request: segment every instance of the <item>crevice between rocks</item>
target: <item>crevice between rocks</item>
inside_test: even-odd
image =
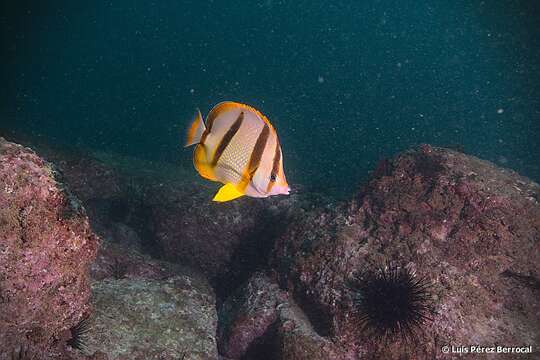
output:
[[[276,240],[287,227],[288,220],[287,216],[280,214],[271,214],[270,211],[266,211],[259,217],[262,219],[269,219],[263,224],[259,224],[244,235],[229,262],[227,272],[213,279],[212,284],[215,290],[218,304],[220,304],[240,286],[246,282],[255,272],[267,269],[269,256],[274,246]]]
[[[314,330],[317,334],[322,337],[332,337],[333,335],[332,317],[324,307],[313,299],[298,292],[295,292],[294,297],[293,295],[295,301],[298,306],[306,316]]]
[[[278,335],[279,320],[276,320],[267,330],[263,335],[254,341],[248,348],[246,352],[239,360],[271,360],[280,359],[281,355],[279,349],[279,333]]]

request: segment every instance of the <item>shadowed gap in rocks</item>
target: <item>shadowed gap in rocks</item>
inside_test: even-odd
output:
[[[132,207],[137,211],[133,211],[130,215],[128,223],[138,234],[141,240],[141,246],[144,252],[157,259],[163,259],[163,249],[159,242],[157,241],[155,233],[155,226],[153,222],[152,211],[150,207],[141,202]]]
[[[332,325],[332,317],[327,310],[323,308],[320,304],[316,303],[313,298],[311,298],[308,296],[304,296],[299,292],[295,292],[294,298],[298,305],[307,317],[316,333],[320,336],[325,337],[329,337],[333,336]]]
[[[281,358],[279,342],[279,338],[277,329],[278,327],[278,320],[267,329],[267,331],[261,337],[257,339],[251,344],[247,350],[245,355],[241,357],[241,360],[273,360]]]
[[[263,270],[267,268],[269,255],[274,246],[275,241],[287,227],[288,220],[287,216],[282,214],[278,215],[272,214],[268,211],[262,215],[260,219],[268,219],[267,221],[258,223],[256,227],[247,232],[242,238],[229,263],[228,271],[220,276],[218,276],[212,281],[216,294],[218,305],[222,303],[236,288],[248,280],[254,272]]]
[[[130,211],[129,207],[129,203],[126,199],[122,198],[114,198],[110,200],[109,209],[108,213],[111,220],[117,222],[125,222],[128,217]]]
[[[157,241],[155,237],[154,225],[152,219],[150,207],[144,205],[142,201],[136,198],[134,199],[119,197],[111,199],[90,199],[85,202],[85,206],[91,226],[94,232],[103,238],[107,237],[107,232],[114,228],[113,224],[125,224],[132,228],[137,234],[140,240],[139,244],[132,243],[131,246],[140,246],[144,252],[155,258],[162,258],[162,247]]]

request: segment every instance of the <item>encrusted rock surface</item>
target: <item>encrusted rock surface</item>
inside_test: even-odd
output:
[[[150,208],[156,242],[161,246],[162,252],[167,259],[197,268],[208,276],[220,295],[237,286],[248,278],[250,274],[261,266],[272,248],[274,239],[286,228],[287,218],[299,199],[295,196],[259,199],[245,197],[237,201],[218,203],[211,201],[213,194],[209,189],[211,185],[200,182],[189,184],[162,183],[158,186],[149,186],[145,192],[145,203]]]
[[[360,355],[378,358],[395,358],[402,356],[422,359],[445,358],[440,350],[443,345],[478,344],[488,346],[495,344],[531,345],[538,348],[540,329],[540,299],[538,289],[540,270],[540,186],[511,171],[499,168],[488,162],[456,152],[424,145],[419,150],[406,152],[389,161],[383,162],[372,179],[352,201],[339,207],[300,214],[277,243],[272,264],[281,286],[291,292],[313,322],[318,333],[326,335],[345,348],[354,350]],[[432,319],[414,344],[397,339],[389,343],[378,341],[363,333],[353,301],[354,295],[348,285],[357,272],[384,267],[388,262],[409,267],[432,283],[433,310]]]
[[[458,152],[425,145],[381,163],[370,181],[349,201],[339,204],[301,194],[263,199],[246,198],[223,204],[210,202],[216,185],[184,176],[157,177],[163,170],[160,166],[142,176],[119,172],[114,166],[87,156],[49,152],[47,158],[57,162],[52,167],[30,150],[0,139],[0,307],[0,360],[16,358],[23,347],[29,358],[74,359],[301,359],[443,359],[442,345],[531,345],[537,349],[540,343],[540,186],[508,170]],[[355,302],[357,295],[351,284],[359,273],[382,268],[389,264],[405,266],[431,283],[431,318],[411,342],[397,337],[383,342],[364,331]],[[65,346],[72,326],[89,313],[91,328],[84,338],[87,356]],[[95,257],[99,239],[91,232],[85,212],[89,214],[94,231],[105,239],[90,270],[93,281],[92,307],[89,303],[88,266]],[[67,188],[83,200],[83,207]],[[129,163],[133,169],[147,168]]]
[[[88,265],[94,260],[99,240],[91,230],[83,207],[56,178],[51,166],[29,149],[0,138],[0,351],[0,359],[8,359],[22,347],[30,358],[66,358],[66,342],[70,337],[69,328],[76,325],[89,308],[90,287],[88,281]]]
[[[111,279],[138,279],[161,280],[165,279],[174,275],[177,271],[181,271],[182,267],[177,264],[167,262],[152,258],[147,254],[143,253],[134,246],[130,247],[107,240],[102,242],[102,245],[98,251],[95,262],[91,264],[90,271],[91,278],[95,280]]]
[[[163,280],[140,279],[107,279],[95,282],[92,287],[94,311],[91,318],[91,328],[86,337],[87,353],[92,353],[98,350],[108,355],[110,359],[126,360],[169,359],[213,360],[218,358],[215,337],[217,318],[213,292],[203,277],[190,272]]]
[[[210,201],[220,185],[200,178],[192,168],[184,168],[103,154],[71,154],[43,147],[48,159],[53,160],[75,194],[81,198],[89,215],[94,231],[103,238],[124,243],[130,247],[135,246],[141,250],[177,263],[199,269],[210,279],[220,297],[228,295],[228,291],[246,280],[252,272],[259,269],[272,248],[274,239],[286,228],[287,219],[297,206],[309,206],[312,202],[306,194],[264,199],[243,198],[237,201],[225,203],[217,203]]]
[[[85,203],[94,199],[115,199],[123,197],[126,190],[126,179],[122,177],[118,170],[113,167],[109,166],[95,158],[83,153],[70,153],[55,151],[51,149],[44,150],[44,157],[49,161],[53,162],[58,169],[61,170],[65,182],[69,185],[70,189],[79,199]]]
[[[266,359],[301,360],[352,359],[351,355],[340,349],[329,339],[319,335],[313,328],[310,321],[303,312],[288,295],[277,286],[269,277],[262,273],[256,273],[242,286],[224,302],[219,312],[220,322],[218,332],[218,340],[220,353],[231,359],[261,360]]]
[[[278,305],[286,300],[286,294],[282,292],[276,284],[270,282],[268,278],[262,273],[256,273],[250,278],[248,282],[241,287],[224,302],[219,312],[220,322],[218,332],[219,347],[220,353],[230,358],[237,359],[244,355],[255,340],[263,336],[276,321],[278,316]]]
[[[93,354],[97,351],[107,355],[109,360],[154,359],[158,360],[217,359],[217,347],[215,339],[217,320],[215,305],[215,296],[204,275],[183,266],[151,257],[140,248],[138,236],[128,225],[114,222],[102,223],[102,230],[107,235],[98,252],[96,261],[91,266],[90,273],[93,280],[92,291],[92,302],[94,310],[90,318],[90,330],[85,336],[86,354]],[[125,230],[119,232],[112,230],[120,227]]]
[[[316,332],[311,323],[304,313],[294,301],[290,300],[282,305],[279,310],[280,315],[277,330],[277,336],[279,353],[278,358],[282,360],[347,360],[356,358],[354,351],[347,352],[348,349],[342,348],[334,343],[329,338],[321,336]]]
[[[96,261],[92,264],[90,273],[94,281],[92,287],[92,302],[94,310],[90,318],[90,331],[85,335],[86,353],[92,355],[96,351],[106,354],[110,360],[145,359],[167,360],[188,359],[217,359],[217,347],[215,339],[217,320],[214,293],[203,275],[178,264],[156,259],[143,252],[139,245],[138,236],[124,224],[111,222],[103,226],[104,233],[108,234],[98,252]],[[121,226],[125,231],[110,231]]]

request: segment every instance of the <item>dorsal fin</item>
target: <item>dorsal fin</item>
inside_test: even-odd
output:
[[[204,122],[203,122],[201,113],[198,108],[196,111],[195,117],[190,126],[187,133],[186,141],[184,147],[187,147],[199,143],[204,132],[206,128]]]
[[[242,109],[253,113],[269,126],[272,132],[276,131],[266,116],[252,106],[245,104],[232,101],[223,101],[214,106],[210,111],[207,117],[207,124],[210,131],[212,129],[212,125],[215,119],[222,113],[229,110],[234,109]]]

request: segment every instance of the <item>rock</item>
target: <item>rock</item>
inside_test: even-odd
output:
[[[203,276],[197,272],[182,266],[153,258],[122,242],[113,242],[105,240],[91,269],[91,275],[94,280],[92,287],[92,302],[94,310],[90,319],[90,330],[85,336],[86,354],[95,355],[97,351],[106,354],[110,360],[117,359],[172,359],[217,359],[217,347],[215,339],[217,320],[214,293]]]
[[[98,159],[91,154],[79,152],[71,153],[44,147],[47,158],[54,162],[56,168],[62,174],[63,180],[74,194],[82,201],[90,219],[92,228],[102,239],[139,248],[143,247],[145,239],[141,239],[146,226],[145,222],[141,221],[140,206],[138,187],[132,179],[111,164],[106,163]]]
[[[170,261],[198,269],[208,277],[215,288],[219,300],[223,299],[235,288],[248,279],[253,272],[266,267],[268,254],[273,247],[273,241],[287,227],[287,218],[299,208],[312,206],[315,202],[309,193],[263,199],[243,198],[236,201],[220,204],[210,201],[219,185],[200,178],[194,169],[149,162],[107,154],[68,153],[42,146],[48,158],[54,160],[70,187],[82,200],[91,220],[92,229],[108,243],[122,244]]]
[[[219,298],[224,298],[232,290],[249,278],[251,273],[265,266],[267,256],[272,248],[274,239],[285,229],[290,210],[297,202],[297,196],[259,199],[245,197],[236,201],[217,203],[211,201],[213,194],[209,189],[211,185],[198,180],[198,183],[163,183],[146,188],[144,201],[151,210],[155,239],[161,248],[166,259],[199,269],[207,275],[216,289]]]
[[[91,319],[91,328],[86,337],[87,354],[91,354],[98,350],[108,355],[109,359],[128,360],[164,359],[206,360],[218,358],[215,336],[217,321],[214,294],[205,279],[193,273],[185,272],[184,274],[171,277],[164,280],[142,279],[107,279],[95,282],[92,287],[93,295],[92,302],[95,309]]]
[[[125,198],[126,188],[126,180],[117,169],[106,164],[87,153],[80,152],[69,152],[56,149],[50,147],[42,146],[42,155],[49,161],[55,164],[56,169],[61,172],[64,180],[69,186],[70,190],[85,204],[95,199],[107,199],[112,200]]]
[[[539,290],[540,255],[538,240],[540,236],[540,186],[509,170],[499,168],[491,163],[457,152],[425,145],[418,150],[406,152],[380,165],[372,179],[353,200],[341,205],[316,210],[299,215],[277,242],[271,263],[281,287],[290,292],[311,321],[317,333],[326,337],[358,357],[391,358],[405,357],[422,359],[446,357],[439,349],[446,344],[514,344],[538,346],[540,303]],[[382,269],[388,264],[406,266],[432,284],[430,291],[430,318],[417,333],[413,342],[398,338],[386,343],[374,339],[364,327],[354,300],[357,295],[350,285],[359,273]]]
[[[299,307],[293,301],[289,301],[280,308],[280,312],[278,330],[278,338],[279,343],[278,347],[281,351],[278,358],[282,360],[325,360],[329,359],[336,360],[341,360],[354,359],[354,353],[348,354],[337,346],[329,339],[319,335],[314,329],[309,320]]]
[[[247,352],[248,348],[253,342],[261,337],[266,333],[270,326],[274,324],[278,316],[278,305],[286,299],[286,295],[262,273],[255,273],[245,285],[241,287],[225,301],[221,308],[219,314],[220,322],[218,332],[219,348],[220,354],[233,359],[239,359]]]
[[[310,322],[302,311],[272,280],[262,273],[256,273],[250,279],[225,301],[219,312],[220,323],[218,331],[218,339],[220,354],[231,359],[283,359],[298,360],[349,359],[346,354],[337,348],[330,340],[319,335],[314,330]]]
[[[198,269],[208,276],[220,297],[226,296],[230,288],[234,288],[247,279],[250,273],[267,264],[265,260],[273,245],[272,241],[286,226],[284,219],[288,210],[297,200],[296,196],[267,199],[244,198],[237,201],[221,204],[210,201],[218,186],[198,177],[194,169],[173,168],[109,154],[71,154],[44,147],[48,158],[54,160],[70,187],[82,200],[91,220],[92,227],[99,236],[111,243],[122,243],[161,258]]]
[[[139,249],[116,243],[109,241],[103,241],[102,245],[98,251],[97,258],[90,268],[90,272],[91,278],[95,280],[112,279],[137,279],[162,280],[175,275],[180,271],[184,271],[180,265],[152,258],[148,254],[142,253]]]
[[[88,266],[95,256],[98,245],[98,238],[91,230],[84,209],[80,203],[57,178],[54,169],[31,150],[0,138],[0,305],[2,309],[0,313],[0,359],[7,359],[14,353],[23,349],[29,358],[39,355],[52,359],[69,358],[65,353],[69,331],[89,310],[90,287],[88,281]]]

